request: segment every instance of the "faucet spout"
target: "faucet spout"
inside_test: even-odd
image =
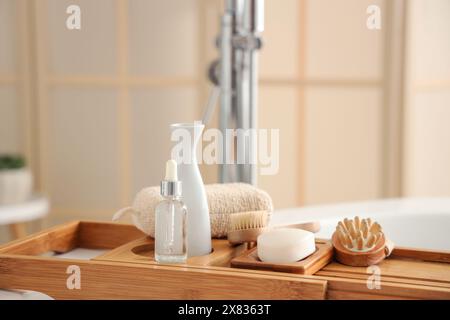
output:
[[[252,130],[257,128],[258,61],[258,51],[262,46],[260,35],[264,27],[264,0],[226,0],[225,11],[221,20],[221,30],[218,45],[220,52],[218,79],[220,88],[220,128],[225,139],[223,154],[224,163],[220,165],[220,177],[222,183],[231,182],[244,182],[257,185],[256,141],[253,137]],[[234,132],[231,136],[228,132]]]

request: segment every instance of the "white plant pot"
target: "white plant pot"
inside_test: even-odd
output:
[[[26,201],[30,198],[32,190],[33,181],[31,172],[26,168],[22,168],[20,169],[16,169],[0,170],[0,205],[20,203]]]

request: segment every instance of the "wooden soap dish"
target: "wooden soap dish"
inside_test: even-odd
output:
[[[351,266],[357,266],[361,267],[366,266],[377,264],[383,260],[390,255],[392,251],[394,246],[393,242],[386,238],[383,233],[381,239],[377,243],[375,247],[369,251],[365,252],[354,252],[344,247],[339,240],[336,231],[332,237],[332,243],[334,247],[335,251],[335,257],[337,261],[343,264]]]
[[[333,253],[333,246],[329,241],[321,240],[316,240],[316,251],[311,255],[303,260],[291,263],[282,263],[278,264],[269,262],[264,262],[259,259],[257,253],[257,247],[251,249],[246,251],[241,255],[231,260],[231,267],[239,268],[274,271],[300,274],[307,275],[312,275],[332,261]]]

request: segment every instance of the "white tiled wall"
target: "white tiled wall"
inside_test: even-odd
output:
[[[16,0],[0,0],[0,154],[9,153],[19,153],[23,152],[23,126],[21,120],[22,114],[19,91],[20,87],[17,77],[19,62],[18,55],[18,40]],[[0,226],[0,243],[5,242],[9,240],[9,234],[7,226]]]
[[[120,205],[119,198],[119,188],[120,184],[118,167],[119,152],[117,143],[118,139],[118,122],[116,110],[117,106],[117,94],[113,90],[64,88],[56,90],[50,94],[49,110],[48,149],[49,171],[48,184],[53,206],[57,208],[85,211],[114,210]]]
[[[38,39],[46,41],[42,58],[45,74],[64,81],[44,85],[45,106],[41,106],[45,133],[40,141],[39,160],[48,175],[44,177],[58,220],[70,219],[88,212],[106,212],[105,218],[123,204],[123,179],[128,176],[130,189],[129,201],[142,186],[158,184],[169,149],[168,123],[198,119],[207,93],[205,74],[208,63],[218,55],[213,42],[219,26],[220,0],[127,0],[124,12],[117,13],[119,0],[42,0],[44,32]],[[277,208],[337,201],[347,201],[378,198],[382,193],[383,126],[385,23],[380,32],[366,29],[367,5],[376,3],[385,13],[389,2],[380,0],[282,0],[266,0],[264,46],[261,56],[259,127],[280,129],[280,170],[277,175],[260,177],[260,186],[271,193]],[[448,87],[434,84],[450,83],[449,1],[445,0],[411,1],[411,21],[421,21],[410,25],[409,51],[416,52],[408,58],[410,95],[405,110],[404,190],[406,195],[450,195],[447,170],[450,157],[448,145],[449,129],[445,122],[450,117]],[[22,121],[18,88],[15,83],[0,84],[0,152],[22,151]],[[14,0],[0,0],[0,80],[17,72],[16,34]],[[65,28],[66,6],[77,3],[82,9],[82,31],[70,31]],[[203,168],[205,182],[217,182],[216,168]],[[119,30],[124,31],[127,48],[119,47]],[[129,71],[125,78],[119,76],[119,63]],[[124,14],[128,18],[127,26],[119,24]],[[123,162],[123,152],[128,152],[129,163]],[[431,82],[433,90],[423,91]],[[128,82],[129,78],[145,81]],[[70,82],[77,76],[77,85]]]
[[[15,73],[17,64],[16,57],[16,51],[17,29],[15,25],[16,7],[13,0],[2,0],[0,3],[0,67],[0,73]]]
[[[337,1],[319,0],[307,1],[306,32],[306,77],[322,79],[353,79],[357,80],[370,79],[380,79],[383,75],[383,43],[385,26],[380,30],[369,30],[366,26],[367,15],[366,10],[369,5],[378,5],[383,12],[385,12],[384,0],[341,0]]]
[[[409,7],[410,13],[408,47],[407,75],[406,82],[405,131],[405,148],[403,168],[404,177],[403,184],[404,194],[410,196],[450,196],[450,128],[449,124],[450,112],[450,2],[445,0],[432,0],[428,1],[412,0]]]
[[[186,77],[196,77],[198,72],[199,28],[199,15],[198,0],[131,0],[129,4],[129,48],[130,52],[129,56],[130,70],[132,74],[140,75]]]
[[[381,161],[382,157],[381,132],[382,111],[381,106],[382,95],[379,89],[368,88],[355,90],[355,88],[312,88],[307,90],[306,99],[306,149],[305,153],[306,169],[306,192],[305,199],[307,203],[338,202],[353,200],[361,200],[377,198],[380,194],[382,172]]]
[[[427,1],[415,0],[409,0],[410,17],[409,28],[410,32],[409,47],[410,57],[409,72],[410,70],[411,81],[415,81],[422,83],[428,80],[450,80],[450,37],[449,33],[450,27],[450,1],[446,0],[431,0]]]
[[[259,121],[259,127],[266,129],[278,129],[280,141],[279,148],[279,172],[275,175],[259,175],[259,186],[267,191],[273,198],[274,204],[277,208],[299,204],[301,183],[300,166],[301,160],[300,149],[302,140],[300,135],[301,133],[299,126],[300,113],[299,102],[299,94],[295,88],[271,87],[264,87],[261,91],[260,98]]]
[[[20,124],[20,113],[17,94],[17,87],[15,83],[0,83],[0,153],[16,152],[20,152],[21,143],[20,138],[21,131]],[[15,26],[15,20],[16,10],[14,0],[2,0],[0,3],[0,80],[2,77],[6,78],[15,77],[17,72],[17,63],[16,59],[17,53],[17,29]]]
[[[300,34],[302,26],[301,19],[301,10],[300,1],[296,0],[284,0],[281,6],[279,1],[269,0],[265,2],[265,27],[263,35],[263,48],[261,52],[261,77],[273,79],[295,79],[299,77],[300,49]]]
[[[47,41],[44,60],[49,78],[70,80],[74,75],[81,81],[92,78],[90,84],[72,84],[68,81],[44,88],[49,105],[44,122],[49,124],[44,137],[42,157],[48,176],[44,177],[56,212],[112,211],[121,204],[124,179],[128,177],[129,198],[143,186],[158,184],[170,146],[167,127],[170,122],[189,121],[199,118],[207,89],[203,85],[207,64],[218,55],[214,44],[222,6],[220,1],[187,0],[128,0],[123,12],[117,13],[119,2],[111,0],[90,1],[86,0],[46,0],[43,42]],[[377,197],[379,188],[379,146],[381,101],[379,88],[342,87],[339,83],[324,88],[308,81],[331,82],[338,80],[378,80],[382,75],[383,32],[370,32],[365,28],[366,2],[343,0],[337,2],[294,0],[266,0],[264,47],[261,53],[260,128],[280,129],[280,170],[277,175],[260,177],[260,185],[272,195],[277,208],[313,203]],[[82,9],[82,30],[74,32],[65,28],[66,6],[77,3]],[[127,69],[129,78],[137,77],[155,85],[131,85],[118,76],[119,63]],[[217,168],[201,166],[205,182],[217,182]],[[119,31],[124,32],[128,45],[126,49],[118,47]],[[118,80],[119,85],[109,85],[107,81],[95,85],[95,77]],[[174,86],[163,85],[168,81],[187,80],[186,84]],[[322,185],[328,181],[339,181],[348,174],[348,183]],[[127,167],[123,166],[123,152],[129,152]],[[127,17],[128,25],[120,25],[123,15]],[[120,60],[125,51],[127,61]],[[124,128],[129,131],[124,138]]]
[[[116,5],[116,1],[112,0],[78,0],[74,1],[70,0],[47,0],[47,10],[46,14],[47,22],[48,57],[46,59],[49,65],[48,68],[51,73],[58,75],[91,74],[95,75],[114,74],[116,70],[117,60],[116,40],[117,28],[117,24],[115,12]],[[65,13],[68,6],[73,4],[79,5],[81,9],[81,29],[76,31],[67,29],[65,26],[68,15]]]
[[[198,118],[198,88],[195,84],[198,72],[199,28],[199,14],[198,1],[173,0],[165,1],[130,0],[125,2],[125,7],[117,7],[119,2],[111,0],[93,1],[66,1],[50,0],[47,4],[49,19],[47,25],[49,48],[49,76],[69,80],[74,76],[81,76],[81,82],[92,79],[89,85],[74,85],[66,83],[48,87],[47,93],[50,99],[48,145],[48,180],[49,190],[56,213],[71,215],[85,211],[102,212],[102,218],[108,218],[110,214],[125,204],[130,204],[135,193],[145,186],[157,185],[161,179],[170,148],[169,124],[173,122],[193,121]],[[70,4],[79,4],[82,14],[82,28],[80,32],[68,31],[64,26],[66,16],[65,9]],[[188,79],[187,85],[173,86],[160,84],[167,80],[176,82],[181,79]],[[119,46],[119,32],[125,32],[125,49]],[[144,79],[144,84],[136,86],[131,78],[140,80]],[[120,63],[127,73],[122,76],[118,73]],[[108,81],[96,84],[95,77],[102,77]],[[125,199],[123,194],[124,184],[130,186]],[[125,52],[126,61],[119,55]],[[124,14],[128,24],[123,25]],[[108,83],[120,83],[119,87]]]
[[[446,90],[439,92],[426,92],[412,94],[406,119],[407,123],[408,133],[406,144],[405,163],[405,170],[404,191],[407,196],[450,196],[450,128],[449,124],[450,114],[450,90]]]
[[[0,153],[16,153],[20,152],[21,141],[20,140],[21,131],[20,124],[20,114],[19,105],[17,99],[17,92],[15,86],[4,86],[0,86]]]

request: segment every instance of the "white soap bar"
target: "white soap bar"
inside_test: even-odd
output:
[[[289,263],[298,261],[303,259],[315,252],[315,238],[313,233],[311,232],[299,229],[280,228],[271,230],[260,235],[257,240],[257,253],[261,261],[279,263]]]

